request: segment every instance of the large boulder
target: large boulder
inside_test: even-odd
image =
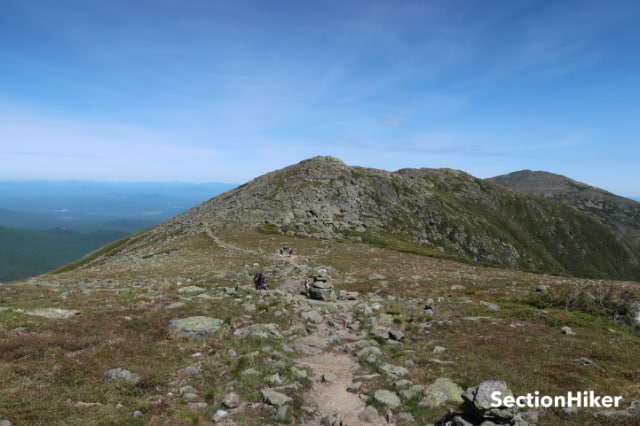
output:
[[[424,391],[424,398],[420,403],[421,406],[433,407],[437,407],[445,404],[451,402],[459,404],[463,402],[462,394],[464,393],[463,389],[449,378],[438,378],[431,384],[426,387]]]
[[[495,401],[492,397],[497,391],[498,398],[503,399],[507,396],[513,396],[513,394],[508,388],[504,381],[484,381],[478,386],[469,388],[462,396],[465,403],[464,409],[475,418],[479,420],[489,420],[498,423],[504,423],[514,418],[517,413],[517,406],[510,407],[502,406],[494,407]]]
[[[200,338],[208,336],[215,335],[223,325],[223,321],[218,319],[202,316],[193,316],[195,317],[190,317],[172,320],[170,324],[170,329],[180,336],[191,337],[196,337]]]
[[[328,301],[332,301],[336,300],[336,295],[335,290],[329,279],[325,281],[321,280],[317,280],[312,283],[310,287],[309,293],[309,297],[316,300]]]

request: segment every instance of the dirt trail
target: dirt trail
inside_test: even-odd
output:
[[[329,373],[335,376],[331,381],[325,382],[321,380],[313,382],[311,390],[305,394],[305,400],[316,406],[315,420],[319,421],[326,416],[339,415],[344,425],[355,426],[387,425],[386,421],[379,419],[372,423],[361,420],[357,416],[365,409],[365,403],[356,394],[346,391],[352,382],[353,372],[358,369],[358,363],[349,355],[342,353],[321,353],[323,354],[298,359],[295,363],[310,369],[312,376],[318,376]]]

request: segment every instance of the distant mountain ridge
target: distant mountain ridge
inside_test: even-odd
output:
[[[586,277],[640,278],[640,252],[615,236],[608,227],[588,215],[556,202],[511,191],[493,182],[473,177],[463,172],[449,169],[404,169],[394,172],[346,165],[334,157],[315,157],[291,166],[265,174],[163,223],[96,252],[69,267],[75,267],[134,258],[143,259],[165,250],[167,242],[186,235],[205,234],[218,227],[251,227],[270,233],[318,238],[362,241],[402,250],[503,267]]]
[[[571,179],[561,175],[540,171],[525,170],[494,177],[487,180],[519,192],[548,198],[573,208],[595,218],[610,228],[618,237],[628,240],[636,249],[640,250],[640,203],[631,199],[618,196],[607,191]]]

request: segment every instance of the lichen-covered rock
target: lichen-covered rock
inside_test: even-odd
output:
[[[393,409],[398,407],[401,403],[400,399],[396,393],[386,390],[379,390],[375,392],[374,397],[375,401],[381,404]]]
[[[105,374],[106,377],[112,379],[134,384],[138,383],[140,379],[139,375],[122,368],[113,368],[115,369],[108,370]]]
[[[265,323],[261,324],[255,324],[235,330],[234,335],[242,338],[249,337],[266,338],[283,339],[284,337],[280,331],[277,325],[272,323]]]
[[[170,329],[180,336],[201,338],[214,335],[219,331],[223,324],[223,321],[218,319],[202,316],[194,316],[185,318],[172,320],[170,324]]]
[[[271,389],[261,389],[260,393],[265,403],[278,407],[292,402],[292,398],[284,394]]]
[[[421,406],[433,407],[437,407],[450,402],[459,404],[463,402],[462,395],[464,391],[463,389],[449,378],[438,378],[431,384],[426,387],[424,391],[424,398],[420,403]]]

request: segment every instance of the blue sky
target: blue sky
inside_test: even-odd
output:
[[[334,155],[349,164],[393,170],[406,167],[455,168],[483,178],[523,169],[544,170],[565,175],[625,196],[640,196],[640,2],[619,0],[506,1],[492,0],[350,1],[82,0],[1,0],[0,5],[0,179],[78,179],[130,181],[241,182],[315,155]]]

